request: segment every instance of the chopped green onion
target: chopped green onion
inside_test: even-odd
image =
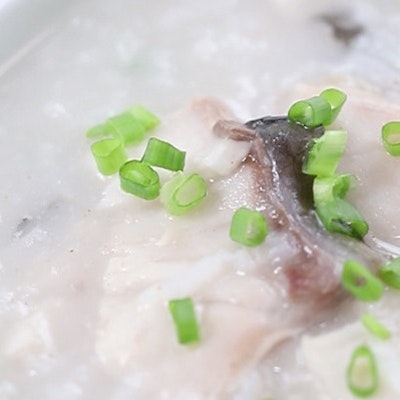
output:
[[[234,214],[231,221],[230,230],[230,236],[233,241],[250,247],[260,245],[266,238],[268,231],[268,226],[267,222],[261,213],[241,206]]]
[[[123,146],[121,142],[117,139],[104,139],[91,144],[91,150],[94,157],[97,165],[100,172],[105,175],[109,175],[113,174],[118,171],[121,165],[125,162],[126,158],[126,154]]]
[[[205,181],[202,177],[195,173],[188,175],[178,172],[175,176],[162,187],[160,197],[162,202],[169,213],[173,215],[181,215],[186,213],[198,205],[207,194],[207,189]]]
[[[144,107],[140,105],[136,105],[132,107],[127,111],[134,117],[134,118],[141,122],[147,132],[148,131],[154,129],[160,122],[158,118],[152,113]]]
[[[153,170],[151,166],[137,160],[131,160],[122,165],[119,171],[120,181],[121,188],[126,192],[127,192],[147,200],[150,200],[158,197],[160,190],[160,183],[159,176],[156,171]]]
[[[344,152],[347,138],[347,132],[343,130],[327,130],[322,136],[314,140],[313,146],[310,150],[305,164],[303,167],[303,172],[308,175],[325,176],[331,176],[333,175]]]
[[[380,269],[379,274],[380,277],[383,282],[389,286],[398,289],[400,289],[400,257],[396,257],[388,262],[387,264]]]
[[[381,133],[384,146],[387,151],[390,155],[396,156],[400,156],[400,121],[392,121],[383,125]]]
[[[331,201],[323,202],[324,201],[315,204],[316,212],[326,230],[343,234],[352,238],[361,239],[368,233],[369,227],[367,223],[354,206],[344,199],[336,198]]]
[[[325,123],[328,125],[332,123],[336,118],[340,111],[347,98],[346,94],[343,92],[337,89],[333,88],[328,88],[330,89],[326,89],[320,93],[320,96],[326,100],[330,104],[331,108],[331,114],[329,120]]]
[[[377,391],[379,380],[378,375],[378,371],[374,355],[368,346],[362,345],[357,347],[352,354],[350,362],[347,369],[347,385],[350,390],[355,396],[364,398],[372,395]]]
[[[364,327],[371,333],[375,336],[380,339],[385,340],[389,339],[391,335],[389,330],[379,321],[372,315],[366,313],[361,316],[361,321]]]
[[[122,141],[125,146],[137,144],[143,140],[145,132],[152,130],[160,123],[159,119],[152,113],[144,107],[139,105],[135,105],[128,110],[122,113],[109,118],[105,123],[96,125],[87,131],[86,136],[90,138],[111,134]]]
[[[342,272],[342,285],[359,300],[362,301],[376,301],[381,298],[383,291],[383,285],[380,280],[376,277],[360,263],[352,260],[347,260],[344,264]]]
[[[108,119],[106,123],[108,131],[113,135],[118,138],[123,142],[125,146],[135,145],[140,143],[144,137],[145,129],[142,123],[138,120],[134,118],[130,112],[125,112],[115,116]]]
[[[314,128],[320,125],[326,125],[331,118],[331,106],[327,100],[320,96],[316,96],[305,100],[301,100],[294,103],[290,108],[288,112],[288,117],[291,121],[302,124],[306,127],[310,128]]]
[[[351,185],[353,176],[345,173],[340,175],[335,175],[327,177],[321,177],[317,176],[314,180],[313,185],[313,194],[314,200],[316,204],[323,202],[328,202],[333,200],[336,198],[343,198],[347,193]]]
[[[91,138],[95,137],[104,136],[108,133],[106,124],[98,124],[89,129],[86,134],[86,137]]]
[[[167,169],[173,171],[183,170],[185,162],[185,157],[186,153],[178,149],[169,143],[155,138],[150,138],[148,142],[143,156],[142,161],[147,163],[151,165]]]
[[[198,342],[200,337],[198,324],[194,307],[193,303],[191,298],[183,298],[181,299],[175,299],[169,301],[169,310],[174,322],[178,338],[179,344],[187,344],[191,343]]]

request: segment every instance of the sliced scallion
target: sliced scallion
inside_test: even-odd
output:
[[[115,116],[108,119],[106,123],[107,129],[111,134],[118,138],[123,142],[125,146],[136,145],[140,143],[144,138],[145,129],[143,125],[139,120],[135,119],[133,115],[129,112],[125,112]]]
[[[338,198],[334,198],[333,200],[325,202],[323,201],[315,203],[316,212],[325,229],[331,232],[336,232],[357,239],[362,239],[368,232],[369,228],[368,224],[353,205],[344,199]]]
[[[108,133],[106,124],[98,124],[89,129],[86,133],[86,137],[90,138],[104,136]]]
[[[317,176],[314,180],[313,185],[313,192],[314,202],[317,203],[333,201],[336,198],[343,198],[347,193],[351,185],[352,181],[352,175],[346,174],[342,174],[325,177],[321,177]]]
[[[147,200],[150,200],[158,197],[160,190],[160,183],[159,176],[156,171],[153,170],[151,166],[137,160],[130,160],[121,166],[119,172],[121,189],[129,193]]]
[[[266,238],[268,231],[268,224],[264,217],[261,213],[242,206],[241,208],[237,209],[232,218],[230,228],[230,238],[236,242],[250,247],[260,245]]]
[[[143,156],[142,161],[154,166],[160,167],[166,169],[173,171],[183,170],[185,163],[185,157],[186,153],[178,149],[169,143],[156,138],[150,138],[148,142]]]
[[[347,132],[343,130],[327,130],[322,136],[314,140],[313,146],[310,150],[306,161],[303,167],[303,171],[305,174],[319,176],[332,176],[334,173],[344,152],[347,138]]]
[[[364,327],[372,334],[376,337],[383,340],[388,340],[391,336],[390,331],[379,321],[371,314],[366,313],[361,316],[361,321]]]
[[[387,151],[390,155],[396,156],[400,156],[400,121],[392,121],[383,125],[381,133],[384,146]]]
[[[134,117],[134,118],[141,122],[143,126],[144,126],[146,131],[149,131],[155,128],[160,122],[157,116],[156,116],[147,109],[144,107],[140,105],[136,105],[132,107],[127,111]]]
[[[367,302],[372,301],[376,301],[380,299],[383,293],[383,283],[361,264],[353,260],[347,260],[344,264],[342,272],[342,283],[345,289],[354,295],[358,300]]]
[[[331,105],[327,100],[320,96],[316,96],[308,99],[298,101],[293,104],[290,108],[288,112],[288,117],[291,121],[302,124],[306,127],[310,128],[314,128],[320,125],[326,125],[331,118]]]
[[[372,396],[376,392],[379,383],[378,370],[375,358],[370,348],[365,345],[360,345],[353,351],[347,370],[347,384],[349,389],[355,396],[364,398]]]
[[[110,175],[116,173],[119,169],[121,165],[125,162],[126,158],[126,154],[123,146],[119,139],[104,139],[93,143],[91,146],[91,150],[99,170],[102,174],[106,175]]]
[[[329,120],[327,120],[326,124],[330,124],[334,121],[341,110],[343,105],[345,102],[347,97],[345,93],[335,88],[328,88],[321,92],[320,95],[323,98],[330,104],[331,108],[331,114]]]
[[[169,310],[175,325],[176,330],[179,344],[188,344],[198,342],[200,338],[199,328],[196,316],[196,314],[193,302],[191,298],[184,298],[180,299],[169,300]]]
[[[189,175],[179,172],[161,188],[160,198],[166,209],[171,215],[181,215],[186,213],[198,205],[207,194],[207,188],[206,183],[202,177],[195,173]]]
[[[382,281],[389,286],[398,289],[400,289],[400,257],[396,257],[388,262],[388,263],[381,268],[379,272],[379,275]]]

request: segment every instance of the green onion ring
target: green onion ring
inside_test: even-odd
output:
[[[388,263],[381,268],[379,272],[379,276],[384,283],[391,287],[398,289],[400,289],[400,257],[396,257],[388,262]]]
[[[142,161],[154,166],[160,167],[166,169],[173,171],[183,170],[185,163],[185,152],[178,149],[169,143],[156,138],[150,138],[148,142],[143,156]]]
[[[151,200],[159,196],[160,188],[160,184],[159,175],[147,164],[137,160],[130,160],[121,166],[119,172],[121,189],[126,192],[147,200]]]
[[[367,302],[376,301],[380,299],[383,293],[383,286],[382,282],[360,263],[353,260],[347,260],[344,264],[342,272],[342,284],[344,288],[354,295],[358,300]]]
[[[207,188],[206,183],[202,177],[195,173],[188,175],[178,171],[172,179],[162,186],[160,194],[160,198],[166,209],[171,215],[182,215],[188,212],[198,205],[203,200],[207,193]]]
[[[331,106],[327,100],[320,96],[316,96],[308,99],[298,101],[293,104],[290,108],[288,112],[288,118],[292,121],[303,125],[308,128],[314,128],[318,126],[327,124],[331,117]]]
[[[179,344],[188,344],[198,342],[200,338],[199,328],[197,320],[193,302],[191,298],[183,298],[181,299],[174,299],[169,301],[169,310],[173,320],[176,330]]]
[[[331,108],[331,116],[326,122],[327,125],[331,124],[335,120],[342,108],[348,96],[343,92],[337,89],[333,88],[328,88],[321,92],[320,95],[323,98],[330,104]]]
[[[391,336],[390,331],[379,321],[371,314],[366,313],[361,316],[361,321],[364,327],[372,334],[376,337],[382,340],[388,340]]]
[[[355,396],[364,398],[372,396],[378,390],[379,379],[376,361],[374,355],[369,347],[365,345],[360,345],[353,351],[346,373],[346,378],[348,387]]]
[[[395,156],[400,156],[400,121],[392,121],[383,125],[381,133],[383,144],[386,150],[390,155]]]
[[[91,146],[91,151],[100,172],[104,175],[110,175],[115,173],[119,170],[120,166],[124,163],[127,157],[123,146],[120,140],[116,139],[104,139],[93,143]]]
[[[263,215],[259,212],[242,206],[241,208],[237,209],[232,218],[230,228],[230,238],[234,241],[240,244],[251,247],[260,245],[266,238],[268,231],[268,224]]]

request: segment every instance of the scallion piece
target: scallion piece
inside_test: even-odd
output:
[[[384,283],[391,287],[398,289],[400,289],[400,257],[396,257],[388,262],[386,265],[381,268],[379,272],[379,276]]]
[[[158,197],[160,190],[160,184],[159,175],[147,164],[137,160],[130,160],[121,166],[119,172],[121,189],[124,191],[142,198],[148,200]]]
[[[341,233],[342,234],[357,239],[362,239],[368,232],[369,228],[368,224],[355,207],[345,200],[340,198],[336,198],[326,202],[319,202],[315,203],[316,212],[325,229],[331,232]]]
[[[169,300],[169,310],[175,325],[176,330],[179,344],[188,344],[198,342],[200,338],[199,329],[193,302],[191,298],[184,298],[180,299]]]
[[[234,241],[240,244],[251,247],[259,245],[265,240],[268,232],[268,224],[264,217],[261,213],[242,206],[241,208],[237,209],[232,218],[230,228],[230,238]]]
[[[391,335],[389,330],[379,321],[371,314],[366,313],[361,316],[361,321],[364,327],[372,334],[376,337],[383,340],[387,340],[389,339]]]
[[[343,267],[341,280],[344,288],[354,295],[358,300],[367,302],[372,301],[376,301],[380,299],[383,293],[383,283],[361,264],[353,260],[347,260]]]
[[[144,126],[146,131],[149,131],[155,128],[160,122],[158,118],[146,108],[140,105],[136,105],[132,107],[127,111],[134,117],[134,118],[141,122],[143,126]]]
[[[123,142],[125,146],[136,145],[140,143],[144,138],[145,128],[139,120],[135,119],[133,115],[129,112],[125,112],[115,116],[108,119],[106,123],[107,129],[111,134],[118,138]]]
[[[108,133],[106,124],[98,124],[89,129],[86,133],[86,137],[91,138],[95,137],[104,136]]]
[[[148,142],[143,156],[142,161],[154,166],[160,167],[166,169],[173,171],[182,171],[184,167],[185,163],[185,157],[186,153],[178,149],[169,143],[156,138],[150,138]]]
[[[291,121],[302,124],[306,127],[310,128],[314,128],[320,125],[326,125],[331,118],[331,105],[327,100],[320,96],[316,96],[308,99],[298,101],[293,104],[290,108],[288,112],[288,117]]]
[[[343,130],[327,130],[322,136],[314,140],[313,146],[310,150],[306,161],[303,167],[303,171],[305,174],[319,176],[332,176],[334,173],[344,152],[347,138],[347,132]]]
[[[126,158],[126,154],[123,146],[119,139],[104,139],[91,144],[91,150],[99,170],[103,175],[110,175],[116,173],[119,169],[121,165],[125,162]]]
[[[392,121],[383,125],[381,133],[383,144],[387,152],[391,155],[396,156],[400,156],[400,121]]]
[[[349,389],[355,396],[364,398],[372,396],[376,392],[379,383],[378,370],[374,356],[370,348],[364,344],[356,348],[352,354],[347,370],[347,384]]]
[[[320,96],[326,100],[330,105],[331,107],[331,114],[329,120],[327,120],[326,124],[328,125],[332,123],[334,121],[341,110],[343,105],[346,101],[347,97],[345,93],[337,89],[333,88],[328,88],[330,89],[326,89],[320,93]]]
[[[313,195],[315,203],[328,202],[332,201],[336,198],[343,198],[347,193],[351,185],[352,181],[352,175],[346,174],[339,175],[335,175],[327,177],[315,177],[313,184]]]
[[[203,178],[199,175],[195,173],[189,175],[179,172],[161,188],[160,198],[166,209],[171,215],[181,215],[186,213],[198,205],[207,194],[207,187]]]

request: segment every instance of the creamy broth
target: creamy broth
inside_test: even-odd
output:
[[[345,88],[350,98],[336,124],[349,131],[349,145],[340,168],[357,176],[358,185],[350,195],[370,224],[370,244],[377,238],[397,249],[400,244],[400,220],[398,216],[400,170],[397,159],[387,156],[379,140],[381,123],[400,117],[399,59],[400,5],[398,1],[300,1],[173,1],[83,0],[57,12],[45,2],[39,5],[50,18],[31,16],[32,35],[21,50],[21,41],[15,39],[15,50],[4,55],[0,69],[0,150],[2,187],[0,194],[0,399],[8,399],[254,399],[352,399],[345,385],[344,360],[358,340],[367,340],[380,356],[386,376],[376,399],[393,399],[400,394],[398,384],[388,371],[400,371],[395,355],[400,341],[400,323],[388,310],[395,311],[400,297],[389,290],[380,303],[364,305],[354,302],[338,305],[327,320],[318,321],[306,331],[287,323],[298,310],[282,300],[280,287],[272,279],[283,256],[291,251],[273,231],[263,246],[251,250],[232,244],[227,233],[232,212],[241,204],[263,208],[263,199],[250,196],[251,177],[239,169],[241,161],[249,149],[248,143],[233,143],[211,135],[211,126],[198,118],[191,108],[193,98],[216,97],[242,122],[269,114],[285,114],[292,101],[332,85]],[[158,114],[162,122],[155,133],[187,151],[189,171],[200,171],[209,183],[209,196],[197,212],[180,218],[170,218],[157,202],[146,203],[120,192],[117,177],[103,177],[97,172],[85,133],[88,128],[138,102]],[[179,346],[165,305],[169,298],[192,294],[198,300],[204,340],[193,349]],[[356,317],[365,310],[374,311],[392,329],[393,341],[381,344],[366,336]],[[141,155],[145,144],[130,150],[132,158]],[[8,43],[5,35],[13,33],[5,29],[0,42]],[[329,363],[330,356],[339,358],[335,366]],[[340,354],[331,354],[336,345],[341,348]]]

